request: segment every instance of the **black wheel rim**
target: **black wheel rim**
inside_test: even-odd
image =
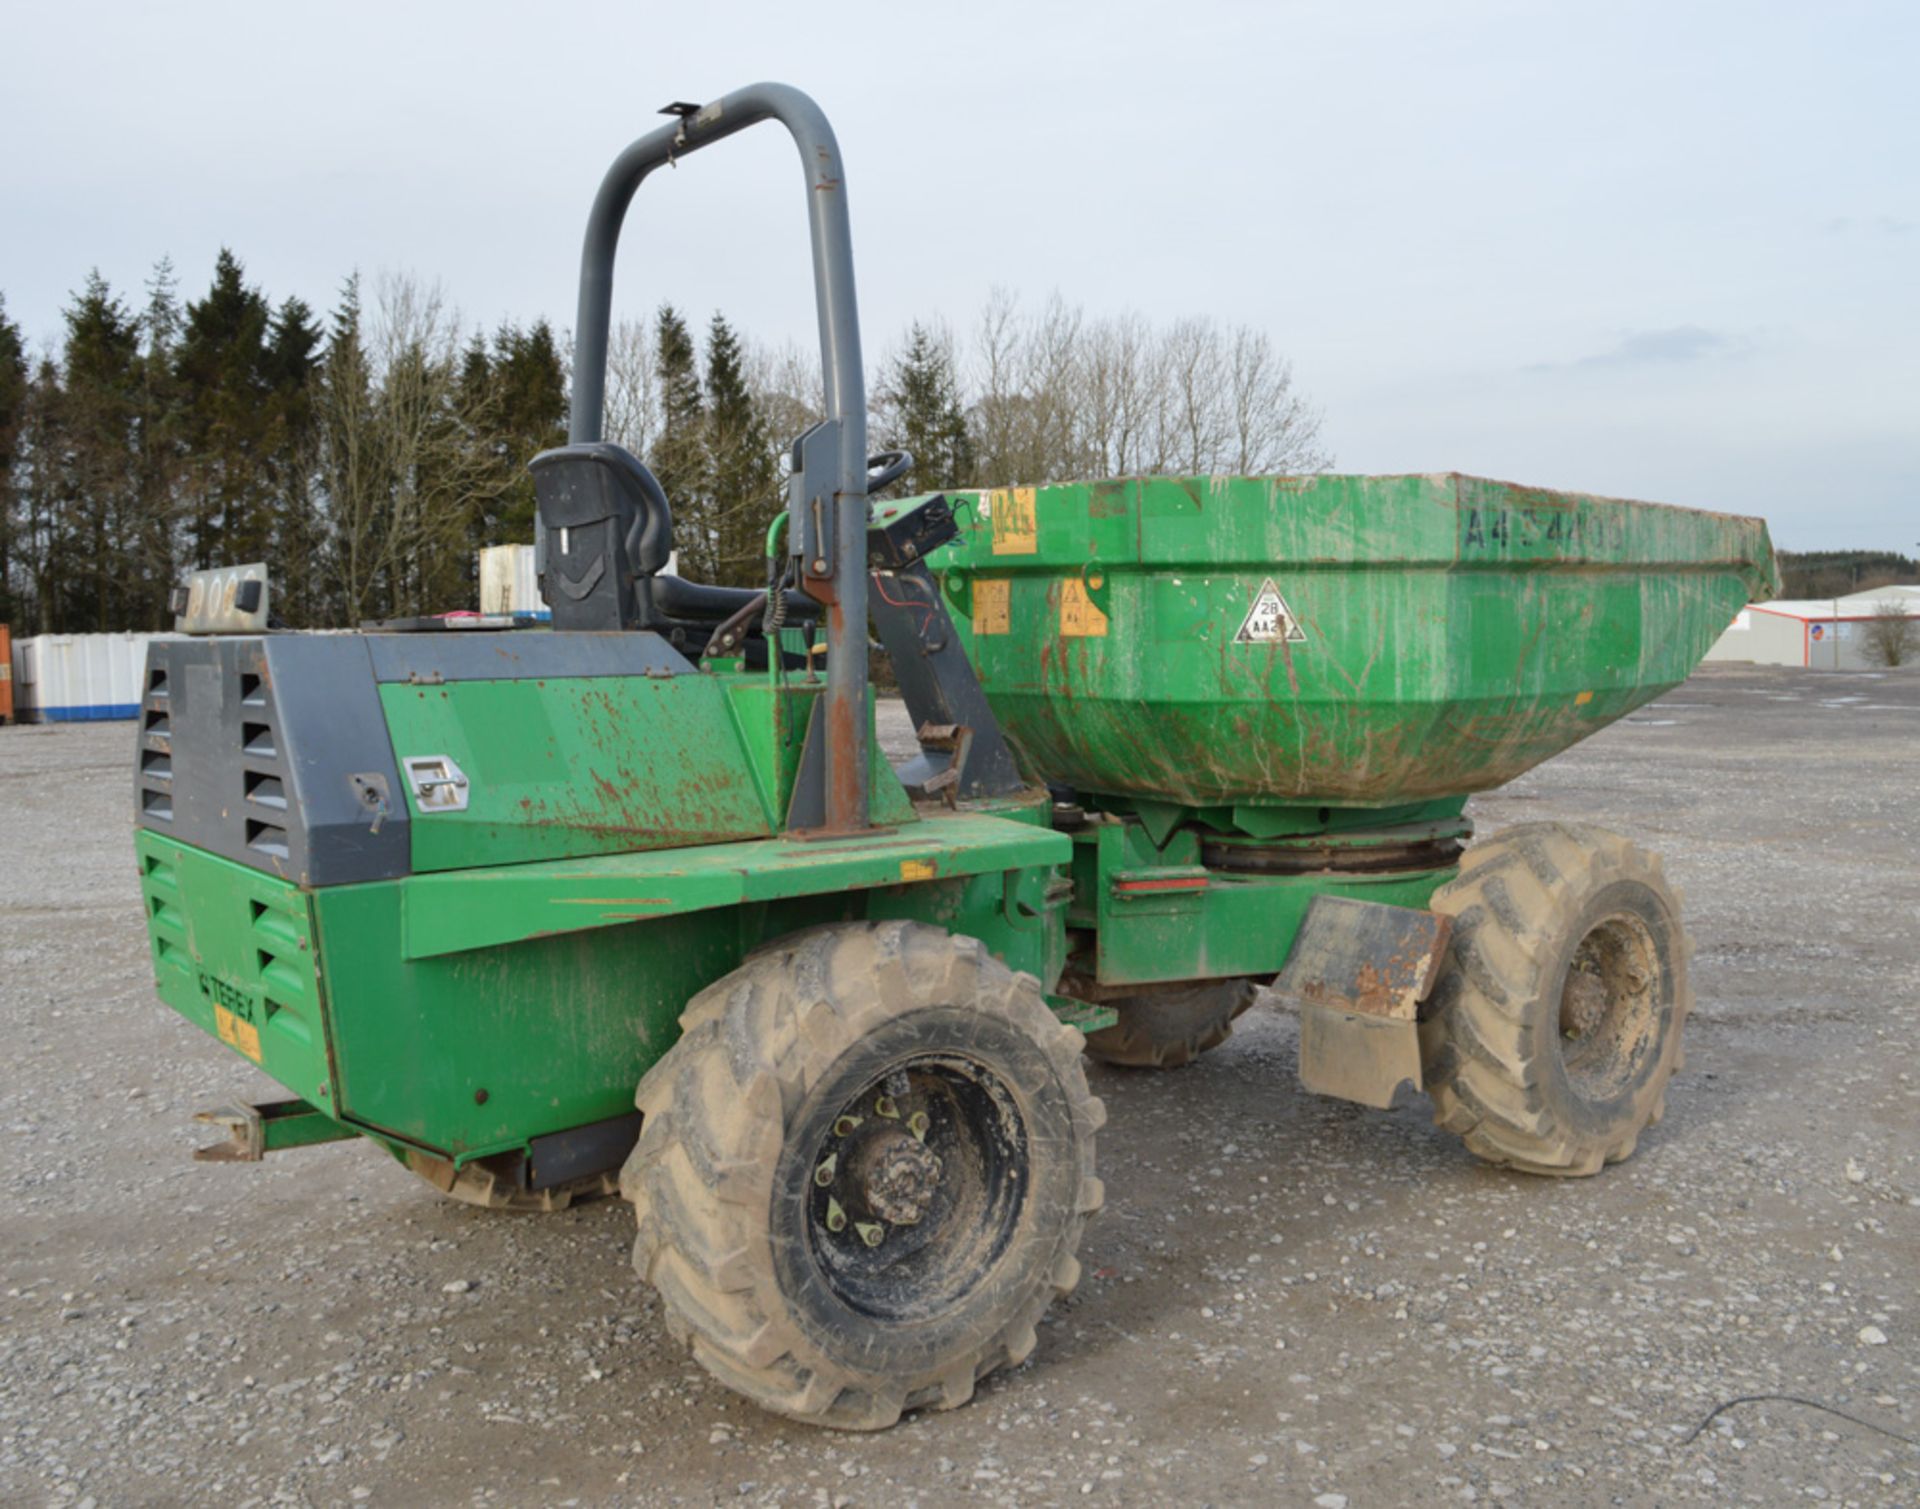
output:
[[[845,1102],[826,1126],[801,1174],[809,1180],[806,1229],[811,1261],[836,1297],[856,1311],[882,1320],[905,1321],[937,1314],[957,1303],[986,1276],[1014,1233],[1025,1197],[1027,1141],[1023,1120],[1004,1084],[988,1066],[963,1055],[939,1054],[911,1057],[876,1076]]]

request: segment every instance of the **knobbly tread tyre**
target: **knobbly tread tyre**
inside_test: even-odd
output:
[[[1666,882],[1659,858],[1604,830],[1570,823],[1534,823],[1510,828],[1466,851],[1457,877],[1434,894],[1430,908],[1453,919],[1450,949],[1420,1025],[1423,1074],[1439,1126],[1460,1136],[1475,1155],[1491,1163],[1549,1176],[1586,1176],[1631,1155],[1643,1130],[1662,1118],[1666,1085],[1683,1060],[1681,1037],[1692,999],[1688,975],[1693,948],[1681,922],[1681,895]],[[1597,1099],[1584,1094],[1565,1064],[1562,1034],[1563,994],[1575,954],[1596,924],[1625,914],[1640,918],[1659,966],[1642,1005],[1630,1008],[1645,1023],[1642,1046],[1616,1091]]]
[[[1087,1035],[1087,1053],[1097,1061],[1120,1067],[1158,1069],[1183,1068],[1204,1053],[1221,1045],[1232,1035],[1232,1023],[1254,1003],[1259,989],[1251,980],[1237,979],[1168,987],[1106,1002],[1120,1015],[1117,1023]]]
[[[618,1175],[611,1171],[566,1182],[543,1190],[525,1190],[504,1180],[493,1170],[475,1162],[456,1169],[450,1161],[409,1150],[401,1160],[409,1171],[450,1199],[479,1208],[516,1213],[554,1213],[589,1200],[611,1196],[619,1192]]]
[[[1081,1273],[1076,1253],[1086,1221],[1104,1202],[1093,1168],[1094,1136],[1106,1113],[1086,1087],[1081,1034],[1053,1016],[1033,976],[1010,972],[977,941],[916,922],[886,921],[819,928],[770,945],[692,1000],[682,1018],[683,1036],[640,1082],[642,1133],[622,1175],[621,1190],[636,1208],[634,1267],[661,1295],[668,1329],[715,1378],[768,1410],[799,1421],[853,1430],[885,1429],[909,1408],[958,1406],[970,1399],[978,1378],[1024,1360],[1036,1344],[1036,1325],[1048,1305],[1073,1289]],[[943,1337],[944,1315],[886,1334],[884,1325],[848,1307],[832,1327],[822,1323],[816,1291],[802,1304],[788,1290],[806,1235],[780,1225],[781,1163],[790,1146],[803,1154],[829,1094],[859,1072],[879,1033],[912,1033],[917,1015],[956,1007],[982,1022],[983,1039],[997,1022],[1031,1046],[1038,1087],[1019,1086],[1037,1129],[1046,1123],[1067,1135],[1032,1139],[1038,1153],[1023,1171],[1030,1187],[1013,1234],[963,1304],[987,1308],[962,1333]],[[1067,1196],[1050,1207],[1039,1196],[1044,1186]]]

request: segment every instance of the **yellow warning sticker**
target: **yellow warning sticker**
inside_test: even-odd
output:
[[[992,579],[976,579],[973,585],[973,628],[977,635],[1002,635],[1010,632],[1010,583],[1007,578]]]
[[[900,863],[899,871],[901,882],[910,882],[931,880],[936,877],[936,866],[932,860],[905,860]]]
[[[1590,689],[1577,694],[1575,701],[1575,706],[1583,706],[1592,700],[1594,694]]]
[[[220,1039],[258,1064],[262,1061],[262,1051],[258,1029],[251,1023],[245,1021],[223,1007],[215,1004],[214,1011],[217,1032]]]
[[[1034,554],[1037,550],[1036,489],[1024,488],[992,490],[987,496],[992,528],[992,550],[994,554]]]
[[[1089,596],[1085,582],[1079,576],[1063,580],[1060,598],[1061,630],[1062,636],[1089,637],[1105,637],[1108,633],[1109,620],[1107,614],[1094,604]]]

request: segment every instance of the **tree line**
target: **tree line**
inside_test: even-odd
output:
[[[183,300],[170,262],[159,262],[136,305],[93,272],[67,303],[60,341],[34,354],[0,298],[0,617],[19,633],[166,628],[168,589],[190,569],[265,559],[272,569],[277,613],[293,627],[337,626],[472,606],[479,547],[533,538],[534,501],[526,460],[567,438],[569,342],[544,319],[469,330],[434,286],[411,276],[351,277],[324,316],[295,295],[274,302],[223,249],[204,295]],[[1129,474],[1307,472],[1327,467],[1318,414],[1294,389],[1290,367],[1261,332],[1194,319],[1158,326],[1135,315],[1095,319],[1057,297],[1032,310],[996,291],[963,337],[939,322],[915,323],[874,367],[869,420],[874,449],[909,449],[916,462],[895,493]],[[610,344],[605,433],[649,461],[674,505],[680,572],[697,580],[758,585],[766,527],[783,503],[783,457],[793,438],[822,415],[821,378],[813,353],[754,341],[715,312],[701,332],[673,306],[616,324]]]
[[[1829,551],[1797,552],[1782,550],[1775,552],[1782,579],[1782,597],[1789,599],[1815,599],[1845,596],[1887,585],[1920,583],[1920,561],[1892,551]]]

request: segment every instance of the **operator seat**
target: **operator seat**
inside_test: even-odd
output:
[[[540,584],[557,630],[615,631],[646,630],[661,634],[684,651],[698,655],[719,624],[760,595],[751,589],[697,584],[663,572],[674,552],[672,508],[658,480],[639,459],[619,445],[602,441],[567,445],[542,452],[528,462],[547,543]],[[818,603],[797,593],[788,593],[787,621],[805,623],[817,618]]]

